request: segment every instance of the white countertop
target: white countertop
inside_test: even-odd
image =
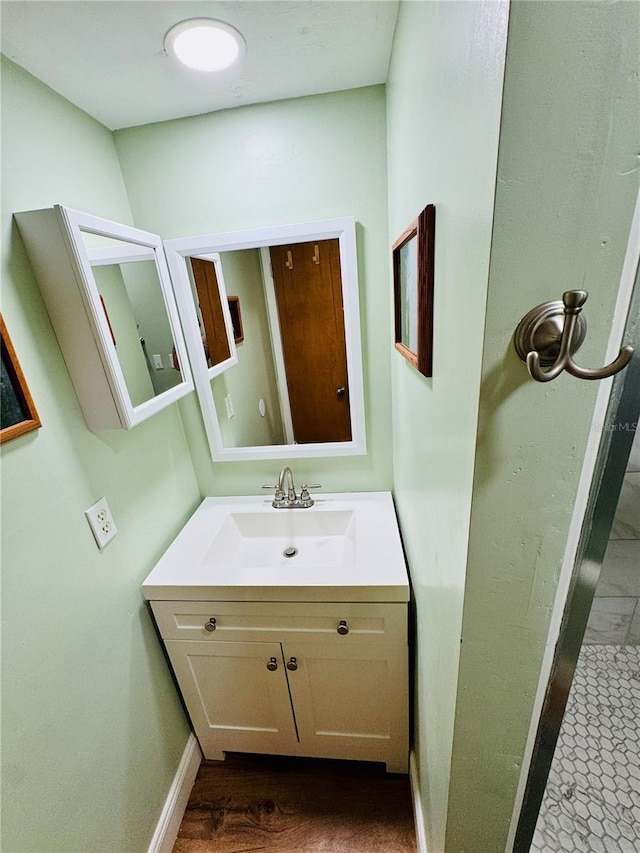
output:
[[[276,509],[271,506],[272,497],[256,496],[206,498],[142,584],[143,595],[148,600],[277,601],[302,601],[405,602],[409,600],[409,582],[390,492],[315,494],[312,508]],[[291,545],[300,544],[300,553],[290,560],[281,556],[281,545],[287,543],[286,533],[275,535],[274,530],[313,528],[317,523],[320,529],[341,526],[340,532],[313,538],[316,545],[310,556],[304,554],[304,533],[291,534]],[[249,536],[258,535],[256,557],[249,547],[253,541],[237,531],[244,520],[251,529]],[[268,549],[271,544],[277,549],[277,559]],[[254,531],[268,530],[269,539]],[[238,541],[243,547],[241,558],[235,555],[240,552]],[[261,548],[266,556],[262,562],[259,555]]]

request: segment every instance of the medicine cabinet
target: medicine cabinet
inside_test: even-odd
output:
[[[194,387],[174,294],[159,236],[56,204],[53,208],[14,214],[87,424],[93,430],[133,427],[192,391]]]
[[[50,208],[14,214],[88,426],[94,431],[132,427],[196,389],[212,458],[221,461],[353,455],[366,454],[364,396],[360,328],[355,219],[349,217],[166,240],[156,235],[59,205]]]

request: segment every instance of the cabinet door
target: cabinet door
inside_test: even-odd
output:
[[[300,751],[303,755],[378,761],[384,761],[391,772],[408,772],[408,694],[407,647],[402,644],[383,644],[367,646],[344,646],[339,643],[325,641],[305,644],[291,643],[284,646],[287,673],[300,741]]]
[[[205,758],[221,759],[224,751],[267,753],[287,752],[297,747],[297,739],[280,643],[225,642],[212,644],[201,641],[166,641],[166,647]],[[268,665],[273,657],[277,665],[277,670],[269,670]]]
[[[93,430],[131,428],[192,391],[194,387],[173,289],[159,236],[56,204],[50,209],[22,212],[15,215],[88,427]]]

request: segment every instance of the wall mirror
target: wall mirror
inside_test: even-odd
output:
[[[365,454],[366,450],[355,228],[353,217],[164,241],[211,451],[214,460],[266,459]],[[218,316],[217,326],[205,321],[204,303]],[[241,315],[242,335],[238,338],[237,317]]]
[[[131,428],[193,390],[190,368],[176,304],[159,236],[61,206],[50,209],[15,214],[88,426],[92,429]]]

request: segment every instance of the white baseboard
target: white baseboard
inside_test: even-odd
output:
[[[148,853],[171,853],[174,845],[195,779],[203,757],[196,737],[191,732],[168,794],[153,836],[148,849]]]
[[[413,803],[414,818],[417,847],[417,853],[428,853],[425,825],[421,799],[418,773],[415,754],[412,749],[410,753],[409,762],[410,783]]]

